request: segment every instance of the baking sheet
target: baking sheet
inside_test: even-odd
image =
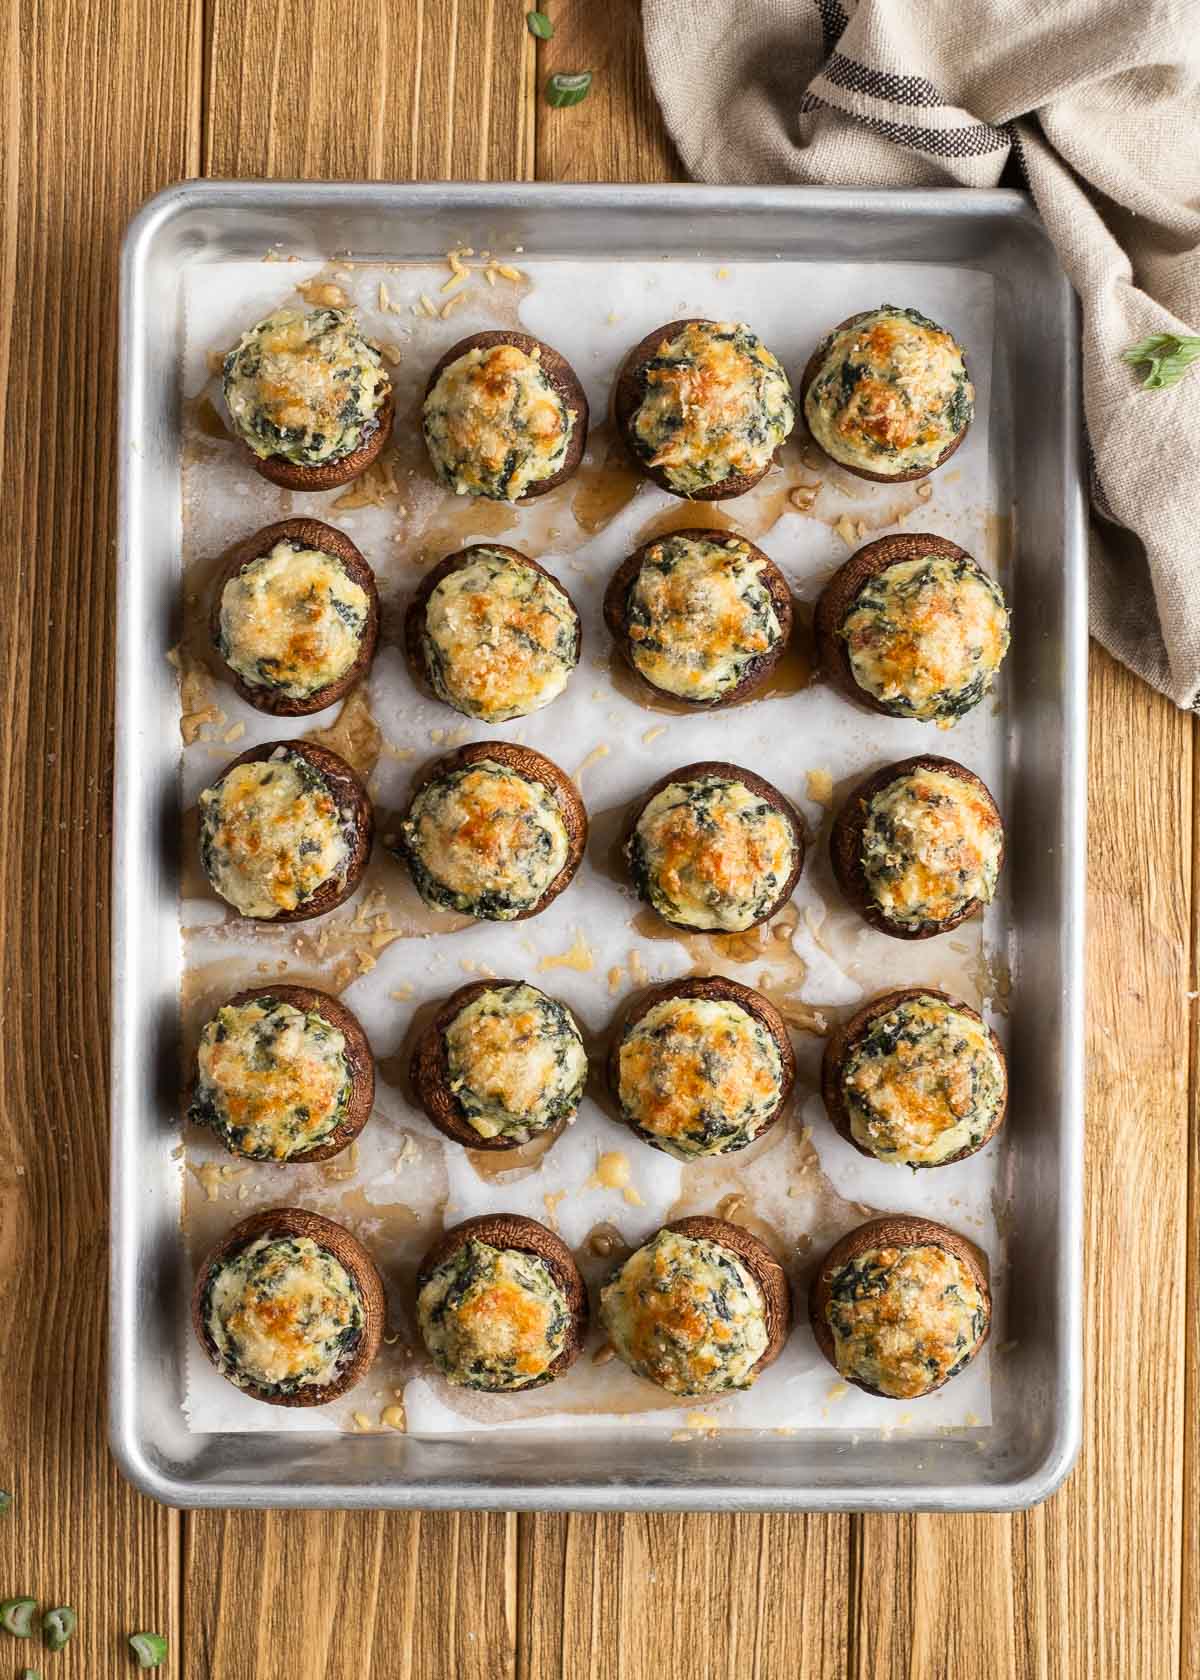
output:
[[[990,274],[940,266],[529,262],[513,253],[527,279],[489,286],[476,274],[448,320],[429,318],[421,296],[443,308],[446,267],[220,262],[184,274],[184,625],[178,652],[187,735],[181,788],[186,832],[199,789],[250,742],[333,727],[331,742],[368,772],[382,835],[389,831],[417,766],[465,740],[495,736],[535,745],[579,777],[594,829],[588,857],[573,885],[542,915],[528,922],[440,929],[381,845],[356,900],[331,916],[295,928],[247,927],[225,912],[192,866],[184,878],[184,1045],[226,994],[275,974],[336,990],[361,1018],[381,1063],[376,1112],[354,1151],[316,1168],[276,1168],[234,1161],[202,1132],[186,1126],[179,1160],[190,1258],[254,1208],[295,1201],[342,1220],[371,1246],[388,1283],[393,1339],[363,1386],[326,1409],[262,1407],[221,1381],[188,1338],[186,1415],[193,1431],[378,1430],[406,1419],[410,1434],[519,1429],[689,1433],[746,1429],[806,1434],[986,1432],[991,1419],[991,1362],[1006,1341],[1003,1285],[1010,1159],[1003,1137],[966,1163],[919,1175],[863,1159],[831,1130],[814,1090],[823,1027],[885,985],[935,983],[984,1008],[1002,1036],[1009,979],[1009,905],[1004,893],[985,919],[934,941],[902,945],[868,929],[840,904],[825,858],[827,780],[838,795],[878,764],[922,749],[946,752],[979,771],[1005,806],[1006,687],[949,732],[859,713],[807,677],[800,657],[788,661],[769,696],[705,717],[648,707],[611,659],[598,605],[611,570],[658,522],[697,523],[697,513],[620,466],[603,416],[622,353],[655,325],[685,313],[748,320],[796,376],[816,339],[835,320],[884,300],[913,305],[948,325],[965,344],[978,396],[974,428],[926,500],[915,486],[872,486],[806,456],[798,437],[758,490],[716,510],[780,564],[803,608],[854,546],[889,529],[935,530],[962,544],[1009,585],[1009,490],[988,436],[994,301]],[[591,1100],[549,1151],[515,1166],[445,1141],[405,1099],[403,1069],[414,1013],[475,974],[521,974],[569,1003],[598,1046],[623,997],[643,984],[699,969],[725,973],[768,992],[791,1020],[801,1070],[794,1114],[729,1162],[684,1166],[643,1145]],[[593,1355],[601,1335],[563,1381],[528,1396],[477,1396],[450,1389],[412,1351],[411,1278],[416,1259],[441,1226],[489,1209],[525,1212],[558,1226],[594,1286],[623,1254],[594,1254],[595,1238],[635,1246],[670,1216],[722,1207],[773,1243],[799,1285],[800,1316],[784,1355],[749,1392],[681,1403]],[[259,479],[220,433],[209,361],[249,324],[311,282],[339,287],[396,362],[398,429],[385,469],[345,495],[295,496]],[[384,643],[366,692],[314,720],[274,720],[247,707],[218,676],[203,644],[208,585],[224,547],[252,529],[293,513],[312,513],[346,529],[377,569],[384,603]],[[924,1212],[965,1232],[988,1253],[997,1294],[993,1339],[976,1363],[945,1389],[908,1407],[849,1389],[817,1353],[802,1313],[808,1265],[843,1231],[877,1208]],[[804,811],[814,841],[796,897],[766,935],[727,943],[674,935],[642,910],[613,867],[612,844],[624,806],[660,774],[693,758],[740,760],[769,777]],[[545,711],[489,730],[421,696],[396,645],[402,607],[425,567],[453,548],[492,536],[538,556],[569,588],[584,618],[584,656],[564,695]],[[518,325],[558,346],[576,366],[593,407],[593,436],[579,477],[525,509],[465,504],[432,482],[414,422],[428,368],[455,338],[494,325]],[[602,1155],[624,1157],[625,1185],[595,1181]],[[788,491],[821,482],[810,513],[797,511]]]

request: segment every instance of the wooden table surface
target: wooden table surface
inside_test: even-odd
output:
[[[123,222],[146,194],[181,176],[659,180],[679,175],[645,77],[635,0],[550,0],[555,39],[537,45],[525,30],[525,0],[357,0],[337,6],[242,0],[9,0],[0,17],[0,421],[6,590],[0,618],[0,1009],[0,1482],[15,1498],[0,1526],[0,1597],[21,1591],[77,1608],[80,1630],[65,1655],[48,1657],[0,1634],[0,1677],[28,1661],[49,1676],[107,1680],[132,1668],[123,1636],[148,1627],[170,1637],[169,1673],[202,1680],[503,1680],[506,1676],[641,1680],[677,1672],[701,1680],[1063,1677],[1161,1680],[1197,1673],[1197,1207],[1200,1155],[1195,1128],[1195,724],[1094,650],[1091,675],[1086,1358],[1088,1390],[1083,1456],[1064,1490],[1022,1516],[620,1516],[175,1513],[145,1501],[120,1481],[105,1447],[106,1118],[117,252]],[[553,68],[596,72],[592,98],[574,110],[550,111],[539,90]]]

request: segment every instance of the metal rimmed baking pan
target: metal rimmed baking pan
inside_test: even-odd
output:
[[[845,192],[835,189],[469,185],[337,185],[199,182],[167,189],[137,213],[124,242],[121,318],[120,531],[114,864],[111,1440],[122,1469],[147,1494],[184,1505],[732,1509],[1015,1509],[1045,1498],[1071,1466],[1080,1433],[1082,974],[1086,630],[1085,532],[1079,448],[1077,326],[1072,294],[1038,221],[1021,195],[1004,192]],[[194,263],[259,259],[269,245],[318,261],[340,252],[399,261],[435,257],[461,241],[597,263],[658,259],[937,263],[986,272],[995,284],[994,398],[1017,512],[1011,581],[1022,623],[1008,663],[1006,765],[1014,985],[1011,1003],[1009,1346],[994,1375],[992,1424],[983,1439],[799,1437],[626,1441],[532,1434],[449,1437],[194,1433],[185,1426],[179,1311],[186,1292],[177,1159],[178,997],[180,979],[177,692],[165,658],[176,615],[182,518],[180,459],[181,276]]]

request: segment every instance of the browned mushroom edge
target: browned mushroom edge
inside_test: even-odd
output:
[[[998,1059],[1004,1081],[993,1122],[975,1146],[966,1146],[941,1161],[910,1163],[920,1171],[953,1164],[978,1152],[994,1137],[1004,1120],[1007,1109],[1007,1061],[999,1039],[977,1011],[945,991],[929,986],[891,990],[875,998],[836,1028],[825,1043],[821,1068],[821,1094],[829,1119],[838,1133],[860,1153],[871,1159],[880,1158],[854,1136],[850,1113],[842,1092],[842,1073],[846,1060],[873,1023],[908,1001],[929,997],[941,1000],[978,1023],[987,1034]]]
[[[572,881],[586,850],[588,827],[586,809],[575,783],[552,761],[534,749],[509,741],[469,743],[427,765],[414,781],[409,798],[409,808],[419,793],[427,786],[458,770],[482,761],[490,761],[510,770],[524,780],[538,782],[551,792],[560,811],[568,839],[568,853],[562,868],[539,899],[533,905],[504,920],[511,922],[527,919],[543,911]],[[397,841],[397,853],[414,873],[402,835]]]
[[[226,999],[219,1007],[238,1008],[257,1000],[268,998],[291,1005],[305,1014],[315,1013],[344,1036],[345,1058],[350,1078],[350,1091],[346,1109],[337,1127],[324,1140],[272,1164],[284,1166],[312,1164],[332,1158],[343,1151],[361,1133],[373,1109],[375,1089],[375,1060],[365,1033],[355,1014],[337,998],[311,986],[282,983],[245,989]],[[261,1162],[266,1158],[247,1154],[228,1145],[214,1133],[231,1154]],[[199,1080],[198,1065],[194,1065],[188,1099],[190,1105]]]
[[[589,405],[582,385],[572,366],[561,353],[537,338],[517,331],[491,330],[467,336],[450,347],[437,362],[426,385],[423,398],[427,398],[446,368],[473,349],[487,349],[500,344],[512,345],[532,357],[537,353],[539,365],[567,412],[574,411],[574,422],[562,465],[552,475],[532,483],[516,498],[516,502],[524,502],[556,488],[574,475],[583,457],[589,428]]]
[[[858,550],[831,576],[818,599],[814,617],[814,633],[821,670],[826,679],[847,698],[875,713],[890,717],[903,717],[861,686],[856,679],[842,627],[864,585],[891,566],[932,555],[957,560],[972,560],[968,552],[949,540],[938,535],[903,532],[879,538]]]
[[[445,1035],[456,1018],[478,998],[487,992],[524,983],[513,978],[498,977],[467,983],[447,997],[417,1040],[410,1062],[410,1081],[423,1111],[434,1126],[452,1140],[473,1150],[507,1151],[522,1148],[530,1138],[485,1137],[474,1128],[463,1113],[450,1087]],[[556,999],[579,1031],[582,1040],[583,1035],[573,1011]],[[558,1131],[561,1123],[557,1122],[547,1130]]]
[[[782,634],[772,648],[749,662],[739,683],[714,699],[693,699],[657,686],[638,668],[632,656],[627,603],[631,591],[649,552],[668,538],[660,537],[649,539],[624,560],[611,579],[603,600],[603,616],[607,627],[622,658],[649,693],[665,695],[668,699],[699,711],[710,711],[736,703],[761,687],[790,643],[794,616],[790,588],[778,567],[760,548],[736,532],[714,528],[690,528],[669,532],[667,537],[709,541],[725,545],[731,538],[745,545],[753,559],[761,565],[760,577],[771,598]]]
[[[727,761],[697,761],[674,770],[659,778],[638,801],[627,824],[622,841],[622,854],[629,864],[627,851],[645,809],[659,794],[672,785],[711,778],[740,783],[769,804],[789,822],[793,835],[795,859],[792,870],[777,895],[763,912],[750,926],[758,926],[770,920],[790,898],[802,871],[806,850],[805,827],[803,820],[791,802],[772,784],[753,772]],[[728,936],[732,931],[719,928],[700,929],[690,924],[674,921],[655,906],[630,863],[630,872],[637,895],[667,924],[690,934],[703,933],[706,937],[719,938]]]
[[[926,939],[952,929],[984,908],[980,900],[972,899],[958,911],[940,922],[924,922],[910,929],[892,921],[882,913],[871,894],[861,862],[861,838],[870,805],[875,796],[892,783],[922,770],[939,771],[971,784],[983,793],[1000,819],[993,797],[980,778],[956,761],[933,755],[920,755],[888,765],[871,775],[850,793],[835,816],[830,836],[830,855],[835,878],[848,903],[876,930],[900,939]],[[1001,825],[1000,867],[1004,858],[1004,833]]]
[[[751,1140],[697,1159],[712,1159],[731,1154],[764,1136],[786,1110],[796,1078],[796,1058],[785,1022],[774,1005],[753,989],[721,976],[695,976],[670,981],[642,992],[620,1013],[612,1039],[605,1070],[609,1090],[620,1117],[640,1139],[652,1147],[663,1148],[662,1141],[640,1127],[622,1106],[620,1095],[620,1052],[627,1036],[648,1013],[664,1001],[677,998],[698,998],[735,1004],[759,1022],[769,1034],[779,1053],[781,1069],[778,1103]]]
[[[315,465],[296,464],[279,455],[260,457],[241,440],[237,440],[249,462],[260,475],[278,486],[297,492],[319,492],[338,488],[358,477],[376,460],[390,439],[395,413],[394,391],[391,385],[378,411],[375,427],[367,438],[353,451],[340,459]]]
[[[756,1377],[777,1359],[786,1342],[792,1328],[792,1300],[787,1275],[782,1265],[763,1242],[743,1227],[712,1215],[692,1215],[672,1221],[662,1228],[689,1238],[711,1242],[733,1253],[744,1265],[759,1287],[764,1303],[767,1346],[751,1369]]]
[[[307,920],[324,914],[346,901],[359,885],[371,853],[374,825],[372,806],[364,786],[355,771],[339,754],[314,742],[297,740],[267,742],[251,748],[231,760],[209,786],[214,786],[237,766],[247,763],[268,761],[278,748],[305,758],[328,784],[342,817],[350,848],[350,855],[344,877],[325,881],[310,898],[290,911],[282,911],[271,917],[245,919],[265,921],[273,925]]]
[[[985,1308],[986,1320],[984,1329],[965,1363],[974,1359],[991,1333],[992,1304],[989,1282],[975,1246],[959,1234],[938,1223],[915,1215],[893,1214],[870,1219],[845,1235],[828,1251],[813,1274],[809,1292],[809,1318],[817,1346],[829,1363],[838,1371],[834,1337],[826,1317],[834,1279],[844,1264],[873,1249],[937,1246],[957,1257],[969,1270]],[[880,1398],[895,1399],[880,1390],[839,1370],[842,1379]],[[922,1393],[933,1393],[958,1372],[951,1372]]]
[[[480,555],[496,554],[513,563],[529,567],[547,580],[568,603],[575,621],[574,662],[578,663],[582,642],[581,620],[576,605],[569,592],[557,578],[536,560],[518,550],[499,543],[485,542],[458,550],[446,556],[426,574],[406,609],[404,620],[404,647],[409,666],[415,679],[434,698],[443,701],[434,686],[424,645],[424,633],[428,603],[433,592],[446,577],[473,564]]]
[[[945,463],[954,453],[967,435],[971,422],[966,425],[946,447],[931,466],[893,474],[879,473],[849,465],[828,455],[813,436],[811,442],[832,464],[865,480],[884,483],[902,483],[926,478]],[[798,396],[798,408],[801,416],[805,415],[808,390],[820,371],[823,360],[822,351],[826,341],[876,312],[872,310],[860,312],[844,320],[823,336],[821,342],[809,357],[802,374]],[[962,364],[966,367],[965,352]]]
[[[690,501],[715,501],[729,499],[746,493],[763,479],[771,464],[769,460],[759,473],[748,474],[731,474],[717,483],[687,495],[673,486],[665,469],[650,466],[638,449],[633,421],[645,395],[644,367],[657,355],[661,345],[677,336],[690,325],[711,325],[706,318],[690,317],[671,321],[647,335],[629,351],[619,370],[613,397],[613,412],[618,431],[628,455],[639,472],[670,494]]]
[[[322,1405],[340,1397],[362,1379],[377,1355],[386,1319],[385,1291],[380,1273],[367,1249],[346,1228],[309,1210],[287,1207],[258,1211],[232,1228],[207,1254],[198,1268],[192,1295],[191,1312],[193,1327],[202,1347],[218,1372],[230,1380],[209,1336],[205,1322],[208,1290],[214,1275],[227,1260],[262,1236],[308,1238],[334,1256],[356,1284],[363,1306],[363,1331],[353,1354],[333,1382],[305,1387],[287,1395],[272,1394],[246,1382],[234,1384],[244,1393],[267,1404],[295,1407]]]
[[[514,1250],[534,1256],[546,1265],[566,1298],[569,1319],[564,1348],[543,1374],[525,1387],[542,1385],[563,1375],[581,1353],[589,1322],[589,1305],[586,1287],[573,1254],[559,1236],[534,1219],[515,1213],[499,1213],[474,1216],[449,1229],[431,1245],[418,1266],[415,1288],[418,1296],[434,1272],[472,1238],[501,1251]]]
[[[340,700],[369,669],[377,647],[380,611],[377,586],[373,570],[353,542],[343,532],[319,520],[308,518],[286,519],[263,528],[239,542],[229,552],[214,585],[209,618],[210,638],[238,695],[260,711],[278,716],[302,716],[318,712]],[[251,563],[269,553],[280,540],[335,557],[347,575],[368,597],[367,616],[354,662],[342,677],[302,698],[288,697],[267,684],[249,684],[221,655],[221,610],[225,586]]]

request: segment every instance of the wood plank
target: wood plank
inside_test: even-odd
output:
[[[354,8],[355,55],[345,53],[345,14],[311,8],[297,32],[294,9],[280,0],[210,0],[206,41],[205,172],[213,175],[312,178],[528,178],[534,161],[531,104],[534,48],[521,11],[493,1],[364,0]],[[515,1664],[516,1518],[502,1515],[343,1513],[189,1513],[184,1528],[184,1604],[189,1670],[230,1680],[367,1680],[372,1674],[396,1680],[450,1673],[465,1680],[503,1680]],[[297,1581],[319,1583],[298,1600]],[[364,83],[360,70],[363,54],[373,69]]]
[[[0,1523],[0,1596],[20,1592],[77,1610],[79,1630],[59,1666],[63,1674],[109,1675],[130,1660],[122,1642],[131,1630],[165,1632],[178,1661],[178,1517],[140,1498],[120,1479],[106,1449],[104,1413],[107,1255],[108,889],[111,783],[113,564],[117,255],[123,223],[144,195],[197,166],[199,0],[168,11],[151,0],[125,0],[120,13],[102,0],[33,0],[5,9],[0,57],[0,452],[5,487],[6,611],[0,615],[0,905],[0,1316],[5,1326],[0,1432],[5,1448],[0,1483],[14,1495],[13,1512]],[[8,1658],[42,1667],[35,1650],[9,1644]]]
[[[1192,722],[1097,649],[1092,655],[1089,852],[1088,1094],[1085,1263],[1085,1441],[1080,1465],[1060,1495],[1038,1510],[1013,1518],[858,1517],[855,1536],[856,1668],[863,1680],[979,1673],[1002,1677],[1108,1675],[1157,1680],[1180,1671],[1184,1287],[1187,1233],[1187,1024],[1192,893]]]
[[[1189,1017],[1189,1124],[1187,1239],[1187,1288],[1185,1308],[1184,1479],[1182,1509],[1182,1593],[1179,1674],[1184,1678],[1200,1672],[1200,1497],[1200,977],[1200,731],[1200,717],[1192,721],[1192,921],[1188,989]]]
[[[522,1516],[519,1561],[518,1677],[522,1680],[639,1680],[665,1674],[773,1676],[793,1673],[812,1680],[843,1675],[848,1606],[845,1594],[848,1518],[647,1514]]]

